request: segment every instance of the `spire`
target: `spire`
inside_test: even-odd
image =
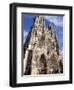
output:
[[[44,21],[44,17],[40,15],[36,17],[35,22],[35,26],[39,27],[37,26],[39,26],[43,27]]]

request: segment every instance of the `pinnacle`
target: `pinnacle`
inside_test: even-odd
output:
[[[57,46],[58,46],[57,38],[55,38],[56,36],[57,35],[53,32],[52,27],[53,27],[51,23],[51,27],[49,24],[47,28],[45,27],[44,22],[44,16],[40,15],[39,15],[37,16],[36,17],[34,24],[35,25],[32,29],[32,31],[29,39],[28,46],[26,50],[27,53],[25,54],[26,56],[26,60],[24,61],[27,61],[25,71],[24,69],[26,75],[30,74],[28,75],[33,74],[31,75],[43,74],[50,74],[61,73],[63,71],[62,68],[62,66],[61,69],[60,68],[60,67],[59,64],[60,66],[59,60],[60,62],[59,57],[59,53],[58,55],[59,49]],[[59,69],[62,71],[59,72]],[[38,65],[38,66],[36,65],[37,63]]]

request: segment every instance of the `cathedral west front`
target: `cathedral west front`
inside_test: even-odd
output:
[[[29,36],[28,34],[26,41],[24,45],[24,52],[23,67],[23,75],[33,75],[48,74],[58,74],[63,73],[63,58],[60,56],[59,51],[59,47],[56,35],[54,29],[55,29],[53,24],[49,24],[47,27],[45,26],[44,17],[40,15],[38,15],[34,20],[34,21],[31,32],[29,32]]]

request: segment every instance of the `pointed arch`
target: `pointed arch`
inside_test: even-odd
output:
[[[45,55],[43,53],[40,57],[40,61],[39,59],[40,63],[40,67],[39,74],[46,74],[47,72],[47,68]]]

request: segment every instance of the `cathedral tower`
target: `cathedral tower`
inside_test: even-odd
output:
[[[59,64],[60,66],[59,61],[59,49],[57,40],[56,35],[53,29],[53,25],[48,25],[48,27],[43,27],[45,26],[44,23],[44,17],[40,15],[38,16],[36,16],[34,24],[32,28],[32,30],[29,36],[30,36],[29,40],[27,42],[26,40],[25,47],[28,42],[27,48],[25,50],[25,56],[24,63],[23,61],[24,67],[23,74],[27,75],[31,75],[44,74],[60,73],[61,71],[62,70],[58,67],[60,67]]]

